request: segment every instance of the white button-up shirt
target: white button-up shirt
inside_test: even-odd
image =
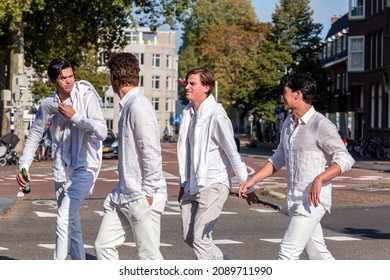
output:
[[[194,194],[213,184],[218,183],[225,184],[230,190],[231,186],[231,170],[233,169],[239,183],[245,182],[248,178],[246,164],[238,152],[231,122],[222,106],[215,101],[213,95],[210,95],[201,105],[196,113],[194,111],[190,102],[183,111],[179,134],[177,150],[180,176],[180,185],[185,188],[186,193]],[[253,188],[248,192],[253,192]]]
[[[19,169],[26,168],[28,169],[32,163],[46,124],[51,121],[50,130],[54,147],[54,157],[52,167],[54,180],[60,182],[67,180],[75,169],[82,168],[89,169],[95,173],[95,178],[97,177],[102,163],[102,141],[107,137],[107,128],[101,108],[101,100],[98,94],[90,83],[86,81],[77,81],[69,97],[64,103],[72,106],[76,113],[69,119],[63,116],[58,110],[59,99],[57,94],[55,93],[44,99],[39,108],[34,122],[29,132],[19,163]]]
[[[274,154],[269,160],[276,170],[280,170],[285,165],[288,173],[287,183],[288,187],[288,197],[287,195],[288,208],[297,203],[308,203],[308,198],[313,180],[318,175],[324,171],[333,163],[337,163],[343,172],[350,170],[355,162],[347,150],[339,135],[336,127],[331,121],[321,114],[315,111],[314,106],[303,115],[295,127],[291,114],[285,121],[282,128],[281,133],[280,143]],[[331,205],[331,180],[324,181],[320,196],[320,202],[329,212]]]
[[[144,96],[139,87],[136,87],[128,92],[120,102],[120,112],[118,128],[118,163],[119,181],[114,189],[110,192],[111,200],[116,204],[124,204],[138,199],[146,195],[151,196],[157,193],[167,196],[167,191],[165,178],[162,169],[162,158],[159,134],[159,128],[154,109],[150,101]]]

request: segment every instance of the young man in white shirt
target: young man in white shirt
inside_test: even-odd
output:
[[[180,189],[178,197],[181,207],[183,237],[186,243],[193,248],[198,260],[220,260],[229,258],[212,242],[212,232],[231,189],[231,166],[240,182],[247,180],[248,175],[245,163],[238,153],[231,122],[222,106],[216,102],[212,93],[215,81],[213,73],[205,68],[196,68],[186,74],[186,97],[190,102],[183,110],[178,139],[177,152],[180,177]],[[247,191],[247,200],[249,204],[257,202],[257,197],[252,189]]]
[[[126,235],[132,231],[140,259],[145,260],[159,260],[164,259],[160,252],[160,224],[167,197],[167,188],[162,169],[162,159],[158,124],[154,108],[138,86],[140,69],[139,64],[135,56],[129,53],[118,53],[113,55],[107,64],[110,74],[110,80],[113,90],[120,98],[120,111],[118,129],[118,166],[119,180],[117,184],[107,197],[104,203],[104,214],[95,244],[97,259],[119,259],[117,248],[124,243]]]
[[[287,117],[283,124],[280,137],[280,142],[274,154],[262,168],[258,171],[246,182],[240,185],[239,194],[243,198],[247,197],[245,193],[251,186],[276,172],[285,165],[288,173],[288,192],[287,199],[290,221],[281,244],[279,254],[279,259],[299,259],[300,254],[305,250],[309,259],[335,259],[326,247],[320,222],[326,211],[330,212],[331,204],[331,192],[332,188],[331,179],[352,168],[355,161],[348,152],[338,133],[337,127],[328,119],[316,111],[311,104],[316,92],[316,83],[308,74],[294,74],[289,76],[283,94],[284,110],[293,113]]]
[[[28,178],[30,178],[29,169],[33,161],[38,146],[41,140],[46,125],[50,122],[50,131],[54,148],[52,170],[55,183],[55,190],[57,202],[56,243],[54,254],[54,259],[63,260],[70,254],[71,258],[82,260],[86,259],[80,219],[80,208],[86,196],[92,192],[95,181],[99,173],[102,162],[102,141],[107,137],[107,126],[101,108],[101,99],[92,85],[86,81],[75,82],[72,64],[64,58],[54,58],[48,66],[48,75],[52,83],[56,88],[56,92],[44,99],[39,108],[34,122],[29,132],[19,163],[19,172],[16,177],[20,187],[25,188],[26,184],[21,173],[22,168],[26,168]]]

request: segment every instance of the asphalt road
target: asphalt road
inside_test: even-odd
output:
[[[389,200],[387,190],[371,187],[390,181],[389,175],[383,171],[359,169],[354,169],[342,175],[335,183],[334,200],[335,205],[331,214],[327,214],[322,221],[327,245],[336,259],[349,260],[378,260],[390,258],[389,227],[390,210],[387,204]],[[53,187],[50,171],[50,162],[33,163],[31,171],[33,175],[32,193],[22,196],[15,184],[15,167],[8,167],[1,170],[0,181],[0,198],[14,198],[15,202],[0,219],[0,259],[39,260],[49,260],[53,258],[53,252],[55,236],[55,216],[56,210]],[[270,203],[260,203],[251,207],[235,196],[236,183],[233,191],[226,204],[213,234],[214,240],[232,260],[276,260],[280,242],[289,219],[283,209],[284,199],[265,197]],[[168,185],[168,202],[162,220],[161,252],[166,260],[190,260],[195,259],[193,252],[181,239],[180,213],[177,202],[177,165],[175,143],[162,143],[163,151],[163,167]],[[96,259],[93,246],[101,220],[103,199],[117,181],[116,160],[105,160],[93,195],[87,199],[82,208],[82,224],[88,259]],[[285,186],[285,171],[283,170],[259,185],[258,189],[279,190],[281,195]],[[138,259],[132,237],[130,235],[120,250],[120,259]],[[249,171],[253,172],[263,164],[265,159],[258,155],[244,155]],[[351,203],[352,197],[360,203]],[[306,258],[303,253],[302,259]]]

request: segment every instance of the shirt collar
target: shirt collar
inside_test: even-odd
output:
[[[307,123],[314,114],[316,112],[313,106],[311,106],[311,107],[300,119],[300,123],[305,124]]]
[[[120,101],[119,103],[121,110],[124,107],[127,102],[134,100],[135,96],[141,92],[139,87],[134,87],[136,88],[133,88],[129,91],[127,93]]]

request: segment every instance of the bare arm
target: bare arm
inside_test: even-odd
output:
[[[239,197],[242,198],[246,198],[247,196],[246,191],[247,193],[248,189],[258,182],[275,173],[277,171],[276,170],[273,165],[269,162],[268,162],[258,171],[248,180],[240,185],[239,190]]]

